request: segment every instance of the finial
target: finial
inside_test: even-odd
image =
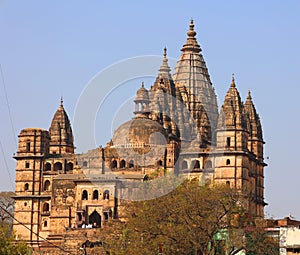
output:
[[[60,104],[61,108],[63,105],[63,97],[61,95]]]
[[[144,88],[144,82],[142,82],[142,88]]]
[[[194,25],[193,22],[193,18],[191,18],[190,21],[190,27]]]
[[[190,20],[189,31],[187,33],[188,36],[191,37],[195,37],[196,36],[196,32],[194,30],[194,24],[193,19]]]
[[[167,56],[167,48],[165,46],[164,50],[164,54],[163,55],[165,59]]]
[[[232,80],[231,87],[235,87],[235,83],[234,72],[232,75]]]
[[[167,49],[165,46],[164,50],[162,64],[159,70],[160,74],[164,73],[168,74],[171,70],[168,64],[167,53]]]
[[[248,95],[247,99],[251,99],[250,100],[252,99],[251,94],[250,88],[248,91]]]

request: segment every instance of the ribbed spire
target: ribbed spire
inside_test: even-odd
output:
[[[244,104],[244,113],[247,114],[248,114],[250,122],[251,128],[251,137],[253,138],[257,138],[260,140],[264,139],[263,138],[262,130],[259,116],[257,113],[256,109],[252,100],[251,93],[249,89],[247,98]]]
[[[188,36],[187,40],[182,49],[182,53],[175,68],[173,77],[175,84],[180,90],[184,103],[192,113],[195,119],[199,115],[199,110],[195,106],[200,103],[202,104],[208,116],[213,131],[216,128],[218,116],[218,110],[216,94],[212,85],[207,67],[203,57],[201,53],[201,49],[196,39],[196,33],[194,30],[194,22],[191,20],[187,34]],[[201,121],[195,120],[199,123]]]
[[[181,49],[183,52],[190,51],[198,53],[202,50],[201,49],[195,37],[197,33],[194,30],[194,24],[193,19],[191,19],[188,32],[187,33],[188,37],[186,42],[182,49]]]
[[[67,114],[64,109],[63,104],[63,99],[61,98],[59,107],[54,116],[52,120],[51,125],[49,130],[50,134],[50,153],[62,154],[67,153],[74,153],[73,137],[71,125]]]
[[[241,128],[245,128],[245,123],[242,112],[243,110],[243,103],[242,103],[240,95],[236,87],[235,83],[234,74],[232,77],[232,81],[229,89],[226,94],[224,102],[222,106],[222,114],[220,114],[219,119],[219,128],[226,128],[230,127]]]

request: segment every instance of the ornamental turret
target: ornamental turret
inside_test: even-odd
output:
[[[249,134],[248,147],[249,151],[253,152],[258,158],[263,159],[263,143],[264,145],[263,138],[262,129],[259,115],[257,114],[256,109],[252,100],[251,94],[249,90],[248,95],[248,96],[245,102],[244,107],[244,114],[245,114],[249,121]]]
[[[63,154],[74,153],[74,146],[73,142],[74,140],[71,125],[67,114],[63,106],[63,100],[61,99],[60,105],[53,118],[51,124],[49,131],[50,135],[50,154]]]
[[[231,84],[229,89],[226,94],[224,102],[221,108],[220,114],[218,119],[217,138],[217,146],[219,149],[232,150],[246,150],[247,146],[248,134],[247,121],[243,112],[243,104],[239,93],[236,87],[235,82],[234,76],[233,74]]]

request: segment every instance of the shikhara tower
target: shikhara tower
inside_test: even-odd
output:
[[[171,172],[190,178],[196,177],[203,183],[225,183],[240,190],[243,195],[243,201],[251,217],[264,217],[264,211],[264,144],[261,123],[250,93],[245,101],[242,101],[233,76],[222,105],[218,108],[215,90],[213,86],[203,57],[201,48],[197,41],[192,20],[187,33],[187,39],[181,50],[182,52],[172,76],[168,61],[166,48],[164,52],[162,62],[155,80],[148,90],[144,84],[137,92],[135,100],[134,118],[123,124],[116,130],[112,140],[103,147],[92,149],[84,154],[75,154],[74,140],[71,125],[63,104],[62,100],[52,120],[50,129],[28,128],[22,130],[19,135],[18,151],[14,157],[17,161],[16,174],[15,219],[14,228],[18,240],[24,240],[38,249],[53,249],[53,254],[59,254],[59,250],[49,247],[42,237],[60,246],[76,247],[75,243],[65,242],[68,228],[80,226],[84,223],[102,227],[109,218],[122,218],[122,195],[137,192],[128,183],[139,182]]]

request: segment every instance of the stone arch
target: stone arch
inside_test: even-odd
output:
[[[99,196],[99,194],[98,190],[94,190],[93,193],[93,200],[98,200]]]
[[[56,162],[54,165],[54,169],[55,171],[62,170],[62,163],[60,162]]]
[[[125,168],[126,166],[126,162],[123,158],[120,162],[120,168]]]
[[[42,211],[45,212],[49,212],[50,210],[50,206],[48,202],[46,202],[43,204]]]
[[[45,171],[51,171],[51,167],[52,169],[51,163],[47,162],[45,165],[45,168],[44,166]]]
[[[111,167],[111,169],[113,169],[117,168],[117,161],[115,160],[113,160],[110,165]]]
[[[67,171],[73,170],[73,163],[72,162],[68,162],[66,168]]]
[[[49,191],[50,189],[50,181],[48,180],[47,179],[44,183],[44,191]]]
[[[87,190],[83,190],[82,193],[82,200],[88,200],[88,194]]]
[[[26,141],[26,152],[30,152],[31,149],[31,145],[30,141]]]
[[[131,160],[129,162],[129,168],[133,168],[134,166],[134,162],[135,161]]]
[[[89,224],[91,224],[96,227],[100,227],[101,225],[101,217],[97,211],[95,209],[89,216]]]
[[[105,190],[103,194],[103,199],[105,200],[109,200],[110,193],[109,190]]]
[[[227,159],[226,161],[226,165],[230,165],[231,161],[230,163],[230,159]]]
[[[158,160],[160,161],[157,161],[157,166],[162,166],[163,164],[162,160]]]
[[[193,169],[200,169],[200,164],[199,160],[193,160],[191,166]]]

